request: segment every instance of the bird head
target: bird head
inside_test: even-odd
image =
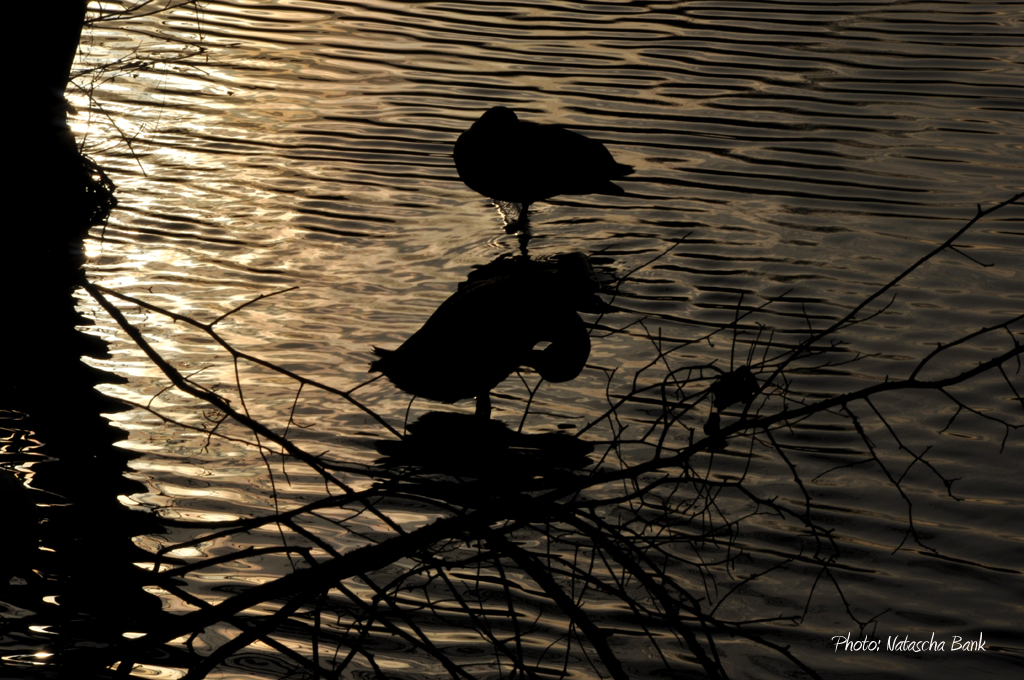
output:
[[[495,106],[484,113],[474,126],[479,125],[486,128],[504,128],[518,123],[518,118],[516,114],[512,109],[502,106]]]

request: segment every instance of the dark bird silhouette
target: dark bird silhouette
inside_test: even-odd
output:
[[[552,263],[540,263],[521,258],[503,261],[500,267],[478,271],[432,314],[425,325],[395,350],[373,349],[379,358],[370,365],[370,372],[381,371],[398,389],[429,400],[448,403],[476,397],[478,417],[490,418],[490,391],[521,366],[529,366],[550,382],[566,382],[578,376],[588,359],[591,347],[587,328],[575,310],[587,308],[596,299],[593,272],[585,255],[563,256]],[[543,350],[535,347],[542,342],[550,343]]]
[[[460,177],[469,188],[493,200],[521,204],[518,222],[524,222],[530,204],[556,195],[593,193],[623,195],[623,189],[612,182],[633,172],[632,166],[617,163],[603,144],[557,125],[519,121],[515,111],[499,105],[487,111],[457,140],[454,150],[454,160]]]
[[[721,412],[736,403],[743,403],[748,408],[762,389],[749,366],[744,365],[731,372],[725,373],[710,388],[714,410],[709,414],[709,418],[703,429],[704,433],[710,436],[717,434],[720,430]]]

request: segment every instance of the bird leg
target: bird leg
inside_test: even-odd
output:
[[[476,397],[476,409],[475,414],[477,417],[489,420],[491,413],[491,406],[490,397],[488,392],[484,392],[484,393]]]
[[[531,238],[531,235],[528,229],[517,233],[520,252],[520,254],[523,258],[529,259],[528,248],[528,244]]]
[[[499,209],[504,221],[504,229],[507,234],[529,233],[530,227],[530,222],[527,212],[530,203],[521,203],[499,202]]]
[[[529,233],[530,226],[530,222],[528,214],[530,203],[523,202],[521,205],[514,227],[520,232],[524,232]]]

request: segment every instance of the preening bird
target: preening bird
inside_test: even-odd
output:
[[[565,194],[573,195],[594,193],[620,195],[625,191],[611,181],[633,173],[633,166],[617,163],[603,144],[554,124],[542,124],[520,121],[515,111],[499,105],[487,111],[465,132],[460,135],[454,147],[454,160],[460,177],[469,188],[494,200],[521,204],[520,221],[524,220],[530,203]]]
[[[436,310],[423,326],[396,350],[373,349],[379,358],[370,365],[370,372],[381,371],[397,388],[419,397],[447,404],[475,397],[477,416],[490,418],[490,391],[521,366],[529,366],[550,382],[564,382],[579,376],[592,349],[587,329],[576,310],[587,308],[597,287],[586,256],[564,256],[552,265],[518,259],[510,267],[507,260],[491,274],[478,272]],[[535,347],[542,342],[550,343],[543,350]]]

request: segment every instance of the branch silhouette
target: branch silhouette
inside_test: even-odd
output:
[[[897,551],[910,539],[924,546],[913,522],[914,492],[904,487],[909,470],[922,465],[939,479],[952,498],[952,483],[926,454],[905,444],[879,401],[885,395],[922,391],[941,396],[956,408],[940,435],[963,413],[977,414],[1006,438],[1024,425],[1024,413],[1007,416],[968,403],[950,389],[991,374],[1019,404],[1021,314],[942,343],[920,358],[904,378],[884,379],[833,395],[812,397],[797,391],[791,373],[831,370],[861,360],[864,355],[835,356],[836,334],[886,312],[863,313],[918,268],[955,244],[977,221],[1021,199],[1019,194],[974,216],[959,231],[820,331],[805,312],[807,336],[785,348],[758,315],[785,300],[785,295],[749,309],[738,303],[733,320],[692,341],[669,343],[638,318],[619,331],[646,334],[655,356],[636,371],[620,394],[613,384],[617,369],[606,371],[608,406],[577,433],[598,450],[580,466],[547,460],[526,444],[509,444],[500,450],[482,439],[472,453],[496,459],[495,470],[433,469],[427,459],[362,465],[311,453],[246,410],[241,377],[248,364],[272,371],[296,383],[288,426],[306,389],[321,389],[374,420],[385,438],[405,444],[417,437],[414,426],[406,436],[354,396],[231,347],[215,329],[221,320],[284,290],[255,298],[206,324],[90,282],[84,288],[177,389],[221,413],[198,428],[211,438],[245,442],[265,454],[267,441],[323,479],[326,496],[258,517],[229,522],[164,521],[181,536],[161,549],[154,566],[170,592],[197,610],[163,617],[141,636],[95,652],[98,664],[118,664],[122,675],[156,653],[183,647],[177,640],[226,627],[238,630],[193,659],[187,678],[203,678],[258,642],[308,674],[332,679],[360,664],[378,677],[391,677],[376,642],[381,635],[394,636],[450,677],[471,678],[480,670],[534,678],[582,663],[616,679],[630,676],[622,660],[629,645],[642,643],[667,671],[677,672],[680,661],[714,679],[728,676],[716,639],[738,636],[788,662],[795,673],[817,678],[815,670],[761,630],[767,622],[801,623],[820,589],[834,590],[849,618],[862,629],[878,618],[861,613],[843,591],[841,536],[807,482],[804,453],[780,435],[814,419],[826,419],[861,443],[855,459],[827,469],[814,480],[855,464],[873,464],[907,507],[906,529]],[[233,363],[241,407],[202,383],[203,373],[188,376],[161,356],[113,302],[113,298],[184,323],[215,341]],[[798,568],[808,571],[806,602],[769,620],[731,619],[727,613],[744,589],[765,575]],[[187,582],[227,563],[280,558],[281,574],[208,603],[189,593]],[[792,541],[770,556],[752,549],[745,538],[748,524],[765,514],[791,528]],[[787,500],[767,492],[748,476],[756,454],[765,453],[787,470],[793,490]],[[456,628],[494,648],[493,661],[470,663],[431,632]],[[279,545],[229,549],[200,560],[172,556],[178,550],[256,535],[271,536],[276,529]],[[728,371],[713,362],[680,360],[682,348],[717,337],[729,337]],[[971,366],[955,366],[948,353],[981,339],[999,346]],[[872,438],[868,422],[892,440],[893,453]],[[250,441],[225,430],[228,420],[252,434]],[[412,524],[396,518],[411,508],[425,519]],[[653,414],[645,421],[624,412],[640,405]],[[375,517],[373,532],[356,527],[363,515]],[[520,429],[529,422],[534,387]],[[894,472],[893,454],[907,466]],[[138,406],[159,414],[152,403]]]

